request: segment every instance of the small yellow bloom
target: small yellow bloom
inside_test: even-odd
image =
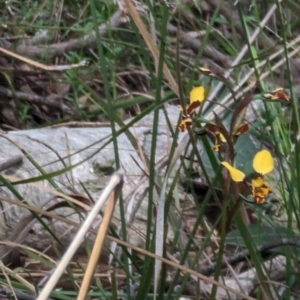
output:
[[[275,91],[263,94],[263,97],[267,100],[275,101],[279,101],[288,103],[290,102],[290,98],[288,94],[285,92],[283,88],[276,88]]]
[[[221,164],[228,170],[233,181],[238,182],[242,182],[244,180],[245,176],[245,174],[239,170],[233,167],[227,162],[223,161]]]
[[[260,174],[264,175],[272,171],[274,167],[274,162],[272,157],[269,151],[265,150],[261,150],[263,151],[259,151],[255,156],[253,160],[253,167],[256,172]]]
[[[179,127],[179,131],[184,132],[187,128],[188,127],[192,125],[193,123],[192,115],[194,114],[195,110],[201,106],[201,102],[204,100],[205,96],[205,91],[204,87],[200,86],[193,88],[190,93],[190,103],[186,108],[186,114],[182,113],[181,117],[181,121],[178,127]],[[180,109],[183,113],[183,109],[180,105]]]
[[[274,167],[274,162],[270,152],[266,150],[263,150],[258,152],[255,156],[253,160],[253,168],[259,175],[251,180],[252,193],[255,203],[261,205],[267,200],[264,198],[272,192],[265,180],[263,176],[268,173],[272,171]],[[224,161],[222,165],[227,168],[233,181],[238,182],[242,182],[245,178],[245,174],[237,169],[233,167],[228,163]]]
[[[204,67],[199,67],[200,72],[201,72],[205,75],[213,77],[216,77],[216,74],[209,69]]]
[[[207,131],[212,132],[215,136],[215,142],[213,148],[212,146],[213,151],[218,152],[220,149],[221,143],[226,143],[227,141],[224,136],[221,132],[218,126],[214,125],[215,124],[211,124],[207,123],[205,128],[206,128]]]

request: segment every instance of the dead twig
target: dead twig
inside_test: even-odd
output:
[[[45,300],[51,292],[54,287],[72,258],[78,248],[81,244],[84,237],[90,228],[95,218],[106,201],[107,199],[115,189],[119,191],[123,184],[123,178],[121,174],[116,174],[112,176],[111,180],[103,192],[83,224],[82,225],[72,243],[68,249],[49,280],[37,299],[38,300]]]
[[[286,246],[293,246],[299,248],[300,248],[300,238],[298,237],[296,238],[284,238],[264,244],[258,247],[257,248],[257,252],[261,254],[261,256],[267,256],[273,253],[270,251],[272,250],[279,247]],[[229,265],[233,266],[240,262],[245,261],[250,258],[250,254],[249,250],[245,250],[245,251],[240,252],[230,257],[229,257],[222,263],[221,268],[223,268]],[[198,269],[198,272],[204,275],[209,276],[215,272],[217,264],[213,262],[210,266]]]
[[[98,231],[98,233],[94,243],[94,246],[92,252],[81,286],[77,300],[84,300],[88,291],[91,279],[94,273],[96,267],[98,263],[102,248],[110,225],[114,210],[119,194],[121,190],[121,185],[117,189],[113,190],[109,197],[108,202],[104,216]]]
[[[12,44],[8,42],[3,43],[4,48],[8,50],[16,49],[14,51],[20,55],[23,55],[29,57],[34,57],[42,55],[45,55],[49,58],[56,56],[61,56],[67,52],[74,51],[86,48],[92,48],[96,46],[96,36],[95,31],[82,37],[64,42],[53,44],[46,46],[36,46],[20,45],[16,47]],[[106,24],[102,24],[98,27],[99,33],[102,37],[106,34],[109,28],[115,28],[128,21],[127,20],[124,15],[124,11],[118,10],[111,18]],[[23,59],[24,62],[29,62]]]
[[[10,89],[3,87],[0,86],[0,94],[12,98],[16,97],[20,100],[26,101],[39,105],[43,105],[57,109],[65,113],[71,113],[71,109],[65,104],[61,101],[62,100],[57,101],[36,95],[16,91],[12,92]]]
[[[63,71],[68,70],[74,68],[83,67],[87,65],[87,62],[85,61],[80,62],[77,64],[64,65],[60,65],[48,66],[32,60],[22,56],[10,51],[0,47],[0,52],[24,62],[28,64],[47,71]]]
[[[178,35],[182,42],[186,44],[189,47],[195,52],[198,53],[199,50],[201,46],[201,42],[197,39],[189,35],[188,33],[181,30],[169,23],[167,26],[167,29],[170,35]],[[223,67],[228,68],[232,65],[232,61],[229,56],[225,55],[215,48],[211,46],[207,45],[206,45],[203,50],[205,55],[210,58],[217,62],[222,63]]]

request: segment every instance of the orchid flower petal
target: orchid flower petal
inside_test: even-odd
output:
[[[190,103],[197,102],[202,102],[204,100],[205,96],[205,90],[203,86],[197,86],[199,87],[195,87],[191,90],[190,95]]]
[[[264,175],[272,171],[274,167],[274,161],[269,151],[267,150],[261,150],[263,151],[259,151],[255,156],[253,160],[253,167],[256,172],[260,174]]]
[[[239,170],[233,167],[227,162],[223,161],[221,164],[228,170],[233,181],[238,182],[242,182],[244,180],[245,176],[245,174]]]

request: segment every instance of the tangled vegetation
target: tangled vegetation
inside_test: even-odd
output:
[[[300,245],[299,229],[300,193],[300,153],[299,84],[300,80],[299,37],[300,5],[296,0],[270,1],[245,0],[235,1],[211,0],[201,1],[134,1],[130,0],[102,1],[89,0],[75,1],[5,1],[1,9],[0,80],[0,124],[5,136],[14,130],[72,127],[95,127],[95,133],[103,127],[110,128],[115,163],[104,168],[104,174],[122,168],[122,158],[118,154],[123,145],[118,144],[118,137],[124,133],[143,162],[141,169],[148,183],[143,202],[148,204],[143,229],[129,225],[128,216],[121,196],[119,202],[120,232],[109,226],[108,238],[122,246],[122,255],[117,255],[111,250],[111,258],[100,261],[88,288],[88,296],[93,299],[201,299],[297,299],[299,292],[298,260]],[[50,256],[45,257],[41,251],[21,245],[25,263],[2,265],[0,297],[35,300],[63,255],[54,245]],[[77,299],[91,249],[87,246],[87,252],[74,259],[50,295],[51,299]],[[147,129],[152,135],[149,151],[142,149],[133,129],[149,116]],[[49,175],[29,157],[42,176],[25,182],[47,181],[52,184],[55,176],[69,172],[76,167],[70,166]],[[163,158],[165,163],[159,170],[160,130],[168,130],[168,146]],[[83,186],[84,194],[67,194],[87,206],[92,202],[88,187]],[[7,187],[18,199],[18,186],[1,175],[1,187]],[[143,247],[131,244],[126,235],[133,231],[143,239]],[[175,108],[177,123],[170,121]],[[60,238],[52,232],[53,237],[59,245]],[[161,126],[161,113],[167,121]],[[36,220],[44,224],[37,213]],[[132,175],[125,172],[126,179]]]

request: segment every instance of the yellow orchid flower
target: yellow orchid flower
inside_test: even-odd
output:
[[[268,186],[263,176],[268,173],[272,171],[274,167],[274,161],[272,157],[270,152],[266,150],[260,150],[255,156],[253,160],[253,166],[254,170],[259,174],[251,180],[252,194],[254,199],[257,204],[263,204],[265,201],[265,196],[269,195],[272,191]],[[238,182],[242,182],[245,178],[245,174],[239,170],[233,167],[227,162],[224,161],[220,163],[228,170],[233,181]]]
[[[181,121],[178,127],[180,132],[184,132],[187,128],[188,127],[192,125],[192,115],[199,106],[200,108],[201,103],[204,101],[205,97],[205,90],[203,86],[197,86],[192,89],[190,93],[190,101],[189,99],[190,104],[186,107],[186,114],[182,114],[181,119]],[[180,107],[181,111],[183,111],[182,107]]]
[[[280,88],[274,89],[276,90],[272,92],[268,92],[262,95],[266,100],[270,100],[274,102],[277,101],[286,102],[284,103],[288,103],[290,102],[290,98],[288,94],[285,92],[283,88],[279,87]]]
[[[220,131],[219,127],[213,124],[208,123],[205,127],[207,131],[208,131],[214,134],[215,136],[215,142],[213,148],[212,146],[213,151],[218,152],[220,148],[221,144],[221,143],[225,143],[227,142],[224,136]]]
[[[227,142],[227,141],[224,136],[221,132],[220,128],[216,125],[209,123],[208,122],[205,127],[207,131],[208,131],[214,134],[215,136],[215,140],[213,148],[212,146],[213,151],[217,152],[220,150],[221,144],[223,144]],[[244,123],[239,126],[234,130],[233,135],[237,138],[241,135],[245,133],[249,130],[249,125],[248,123]]]

